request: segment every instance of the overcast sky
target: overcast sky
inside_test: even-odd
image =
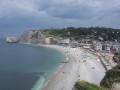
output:
[[[69,27],[69,26],[80,27],[89,27],[93,26],[94,27],[96,26],[105,27],[120,28],[120,0],[0,0],[0,37],[19,35],[24,31],[33,29],[50,28],[62,28],[66,26]]]

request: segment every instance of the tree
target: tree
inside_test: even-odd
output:
[[[108,71],[107,71],[105,76],[100,83],[101,86],[107,88],[112,88],[112,85],[116,82],[120,82],[120,65],[115,66],[113,69],[112,69]]]

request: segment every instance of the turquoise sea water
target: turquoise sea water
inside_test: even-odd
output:
[[[50,74],[61,64],[61,62],[65,60],[65,56],[61,53],[55,50],[47,48],[35,46],[29,45],[19,44],[13,43],[5,43],[4,39],[0,39],[0,90],[40,90],[40,89],[47,79]]]

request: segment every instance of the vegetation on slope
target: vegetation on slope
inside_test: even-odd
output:
[[[113,59],[115,62],[120,64],[120,53],[117,53],[117,51],[114,55]]]
[[[120,82],[120,65],[115,66],[113,69],[112,69],[108,71],[107,71],[105,76],[102,80],[100,84],[101,87],[98,86],[94,84],[88,83],[90,82],[81,81],[77,81],[74,86],[75,88],[75,90],[110,90],[112,88],[113,84],[113,83]]]
[[[90,82],[81,81],[77,81],[74,86],[75,88],[75,90],[104,90],[102,88],[94,84],[88,83]]]
[[[112,84],[116,82],[120,82],[120,65],[115,66],[113,69],[112,69],[108,71],[107,71],[105,76],[102,80],[100,84],[102,87],[111,88],[112,88]]]
[[[104,40],[109,40],[113,41],[117,39],[118,41],[120,38],[120,30],[118,29],[107,28],[101,27],[95,27],[83,28],[81,27],[77,28],[71,27],[67,27],[69,28],[57,29],[50,29],[40,30],[48,37],[63,38],[74,37],[75,39],[75,36],[78,40],[86,37],[90,37],[88,38],[99,40],[101,36],[103,39]]]

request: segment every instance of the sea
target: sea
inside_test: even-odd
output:
[[[38,46],[30,45],[15,43],[5,43],[5,39],[0,39],[0,90],[40,90],[40,89],[47,80],[50,75],[56,70],[61,63],[61,62],[65,60],[65,58],[64,54],[56,50],[48,48]]]

